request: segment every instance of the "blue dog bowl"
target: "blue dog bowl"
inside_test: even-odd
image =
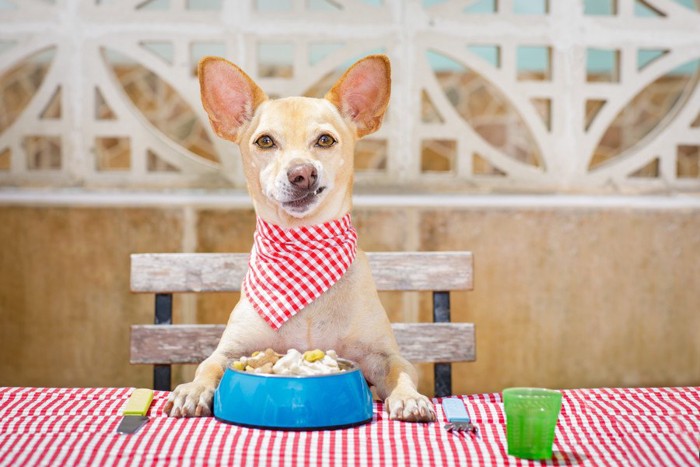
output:
[[[314,376],[298,376],[258,374],[235,370],[230,368],[226,370],[214,395],[213,414],[218,420],[248,427],[293,430],[310,430],[343,428],[362,424],[371,421],[373,414],[372,394],[358,366],[346,360],[350,368],[344,372]]]

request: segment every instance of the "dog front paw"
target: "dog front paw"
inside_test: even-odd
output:
[[[209,416],[213,413],[211,409],[215,388],[210,386],[194,382],[178,385],[170,395],[164,409],[165,414],[175,418],[184,417],[192,417]]]
[[[385,401],[385,408],[389,415],[389,419],[413,422],[433,422],[436,418],[435,411],[432,402],[426,397],[416,392],[412,394],[391,394]]]

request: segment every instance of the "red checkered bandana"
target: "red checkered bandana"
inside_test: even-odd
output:
[[[319,225],[283,229],[276,225],[270,224],[258,218],[248,270],[242,286],[246,296],[254,308],[275,331],[291,317],[326,291],[341,278],[356,257],[357,234],[351,223],[350,213],[342,218]]]

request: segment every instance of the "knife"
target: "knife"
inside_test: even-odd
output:
[[[476,427],[473,425],[462,400],[455,398],[442,399],[442,407],[448,423],[443,427],[449,431],[467,431],[471,432],[476,431]]]
[[[153,390],[141,388],[136,389],[132,392],[123,409],[123,417],[116,431],[124,434],[133,434],[150,420],[146,415],[148,411],[154,395]]]

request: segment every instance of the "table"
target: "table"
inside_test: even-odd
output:
[[[176,419],[165,417],[162,412],[168,392],[156,392],[150,412],[151,421],[134,435],[118,435],[115,430],[121,418],[120,411],[132,388],[0,388],[0,466],[32,465],[305,465],[538,465],[508,456],[506,450],[505,422],[500,393],[460,396],[479,429],[478,435],[448,432],[442,426],[446,420],[436,398],[438,422],[427,424],[405,423],[388,420],[381,403],[375,403],[374,421],[358,427],[340,430],[297,432],[251,429],[223,423],[211,418]],[[700,411],[700,387],[681,388],[585,389],[563,391],[563,403],[556,434],[554,458],[549,463],[555,465],[628,465],[632,466],[699,465]]]

